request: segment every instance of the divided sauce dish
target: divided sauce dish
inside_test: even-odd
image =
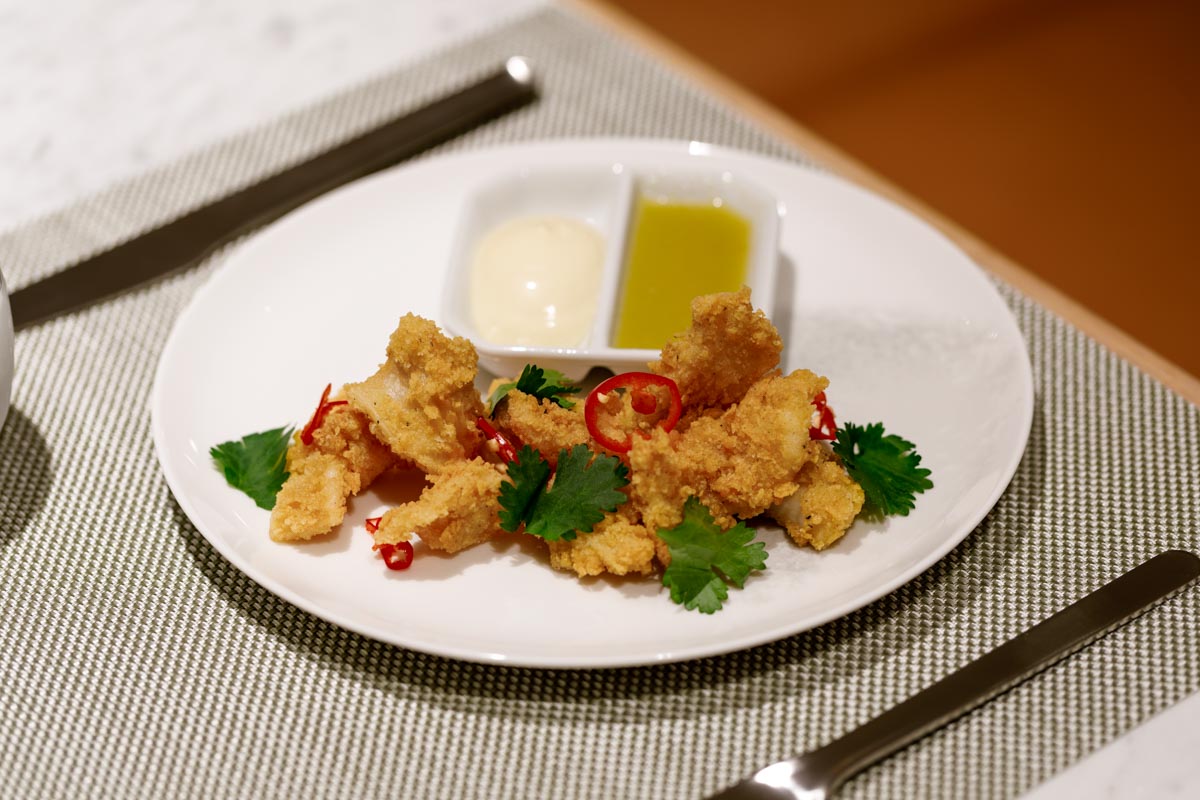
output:
[[[458,217],[442,301],[442,321],[448,332],[471,339],[485,368],[498,375],[517,375],[527,362],[559,371],[572,380],[581,380],[593,366],[618,372],[645,369],[647,362],[657,359],[662,342],[652,338],[654,346],[617,346],[625,291],[635,262],[635,246],[644,247],[647,239],[638,239],[646,208],[673,209],[691,214],[720,213],[719,223],[736,227],[738,260],[744,261],[744,272],[722,290],[750,287],[754,305],[769,314],[774,305],[779,256],[780,214],[776,198],[757,184],[726,169],[635,169],[617,161],[606,166],[568,167],[526,167],[493,178],[468,197]],[[553,227],[560,224],[568,228],[587,228],[602,244],[602,251],[575,277],[553,276],[567,284],[563,290],[576,296],[573,305],[592,317],[586,324],[579,324],[575,343],[548,345],[485,334],[487,314],[510,305],[529,322],[528,296],[512,304],[498,284],[534,287],[539,278],[496,281],[497,270],[525,264],[524,257],[512,256],[513,242],[559,240],[570,231]],[[538,252],[528,258],[548,263],[568,276],[577,268],[567,261],[558,262],[554,253]],[[503,265],[481,262],[499,249],[510,255]],[[592,250],[587,243],[564,245],[571,254]],[[643,309],[653,312],[659,300],[642,295]],[[534,226],[534,231],[514,231],[520,225]],[[690,264],[678,266],[689,278]],[[696,224],[711,228],[699,217]],[[553,318],[553,304],[545,314]]]

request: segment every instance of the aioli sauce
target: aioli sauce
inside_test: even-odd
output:
[[[714,203],[710,205],[656,202],[641,198],[638,205],[632,243],[627,259],[613,345],[622,348],[660,349],[671,336],[686,329],[691,322],[690,303],[698,295],[739,290],[746,279],[752,226],[744,217]]]
[[[470,306],[475,325],[481,336],[494,344],[549,347],[574,347],[583,343],[595,318],[603,268],[605,244],[602,235],[595,228],[580,220],[566,217],[538,216],[508,220],[487,233],[476,248],[470,272]]]

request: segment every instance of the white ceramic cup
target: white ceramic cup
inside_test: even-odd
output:
[[[9,408],[14,367],[14,339],[11,315],[7,292],[2,273],[0,273],[0,426],[2,426]]]

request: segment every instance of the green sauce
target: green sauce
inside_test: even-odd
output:
[[[643,198],[638,201],[632,243],[626,260],[623,285],[613,343],[615,347],[660,349],[672,335],[683,331],[690,325],[690,301],[698,295],[738,290],[745,282],[752,226],[745,218],[727,209],[710,205],[651,202]]]

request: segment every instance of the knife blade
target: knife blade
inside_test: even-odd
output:
[[[10,293],[13,328],[18,331],[71,310],[81,308],[152,279],[178,270],[194,263],[231,238],[270,221],[336,187],[406,159],[534,100],[538,94],[527,60],[514,56],[498,71],[465,88],[391,120],[367,132],[256,183],[196,209],[147,232]]]

